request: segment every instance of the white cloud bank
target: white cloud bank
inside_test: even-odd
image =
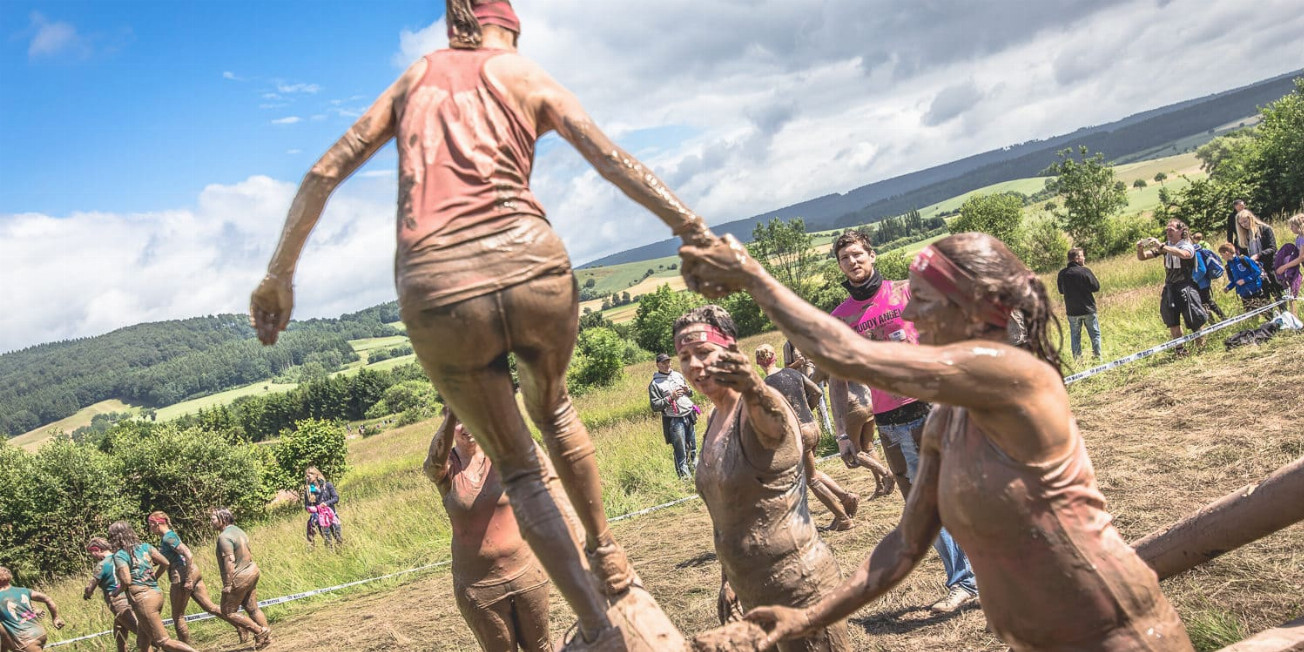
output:
[[[903,4],[886,0],[799,0],[733,3],[668,0],[652,3],[618,3],[609,11],[594,11],[590,0],[517,3],[524,27],[521,49],[578,94],[600,125],[632,146],[687,202],[715,224],[1004,146],[1117,119],[1132,113],[1249,83],[1304,66],[1304,15],[1294,0],[1208,2],[1204,0],[1006,3],[937,2]],[[67,337],[90,335],[137,322],[242,309],[269,256],[294,190],[290,183],[254,176],[238,185],[207,187],[193,210],[137,215],[79,213],[62,219],[32,214],[0,216],[0,260],[6,261],[5,291],[0,296],[0,350]],[[392,298],[394,179],[378,171],[351,179],[333,198],[300,266],[296,317],[335,315]],[[669,230],[598,177],[568,146],[543,146],[536,160],[534,185],[576,262],[664,238]],[[442,19],[422,30],[401,32],[393,60],[397,68],[446,43]],[[313,93],[316,84],[279,84],[280,93]]]

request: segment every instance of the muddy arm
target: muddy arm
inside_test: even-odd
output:
[[[64,626],[64,622],[58,614],[58,608],[54,600],[44,593],[32,591],[30,597],[33,602],[43,603],[46,607],[56,629],[62,629]]]
[[[451,484],[449,478],[449,462],[450,454],[454,444],[453,432],[458,422],[456,416],[449,410],[445,410],[445,419],[439,426],[430,443],[427,457],[423,464],[423,470],[427,477],[438,486],[441,494],[445,494],[449,491]]]
[[[1139,556],[1151,566],[1161,579],[1173,576],[1304,519],[1304,462],[1304,457],[1280,468],[1261,482],[1246,485],[1173,524],[1154,532],[1133,544]]]

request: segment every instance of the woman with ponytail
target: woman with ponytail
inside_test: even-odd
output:
[[[277,249],[251,301],[251,317],[263,344],[273,344],[289,323],[293,301],[292,279],[302,250],[332,191],[392,138],[397,140],[399,162],[396,279],[401,314],[417,355],[433,384],[479,441],[502,475],[524,537],[579,618],[581,636],[586,642],[617,635],[607,619],[608,596],[621,596],[637,579],[605,516],[593,445],[568,396],[565,377],[578,329],[578,293],[567,252],[529,186],[537,139],[553,131],[569,142],[612,184],[659,217],[687,243],[708,244],[712,237],[703,220],[683,204],[652,172],[608,138],[593,122],[576,97],[536,64],[515,51],[522,28],[509,2],[502,0],[446,0],[449,49],[429,53],[411,65],[306,175],[292,204]],[[592,583],[561,510],[544,488],[545,471],[514,397],[507,355],[515,355],[526,410],[539,429],[585,532],[584,551],[599,583]]]
[[[1061,649],[1188,651],[1193,649],[1179,617],[1160,591],[1156,574],[1133,550],[1113,526],[1071,410],[1062,376],[1049,299],[1041,281],[1000,241],[981,232],[952,235],[924,248],[909,269],[912,296],[903,313],[917,328],[920,346],[901,346],[864,339],[780,285],[730,236],[710,247],[681,249],[689,282],[714,297],[745,288],[798,349],[831,374],[936,404],[924,427],[918,472],[902,519],[851,577],[811,608],[765,607],[746,616],[770,632],[766,645],[803,635],[849,616],[900,583],[921,560],[944,524],[967,553],[982,593],[982,607],[992,631],[1014,650]],[[1023,338],[1012,338],[1010,328],[1016,316],[1022,321]]]
[[[161,616],[163,598],[157,579],[168,571],[169,563],[159,550],[150,544],[141,542],[131,525],[125,521],[118,521],[109,526],[108,539],[115,552],[111,555],[118,587],[112,595],[125,594],[137,620],[137,647],[140,652],[149,652],[151,645],[167,652],[197,652],[191,646],[169,637]]]

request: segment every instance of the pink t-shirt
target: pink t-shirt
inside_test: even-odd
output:
[[[902,313],[910,297],[909,284],[903,281],[894,281],[885,279],[877,293],[868,300],[857,300],[850,296],[831,313],[863,336],[875,341],[917,344],[918,340],[917,332],[912,322],[902,319]],[[917,399],[894,394],[871,387],[871,397],[874,414],[882,414],[916,401]]]

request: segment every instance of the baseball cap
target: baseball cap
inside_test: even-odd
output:
[[[671,360],[671,356],[665,353],[659,353],[656,357],[656,362],[659,363]]]

